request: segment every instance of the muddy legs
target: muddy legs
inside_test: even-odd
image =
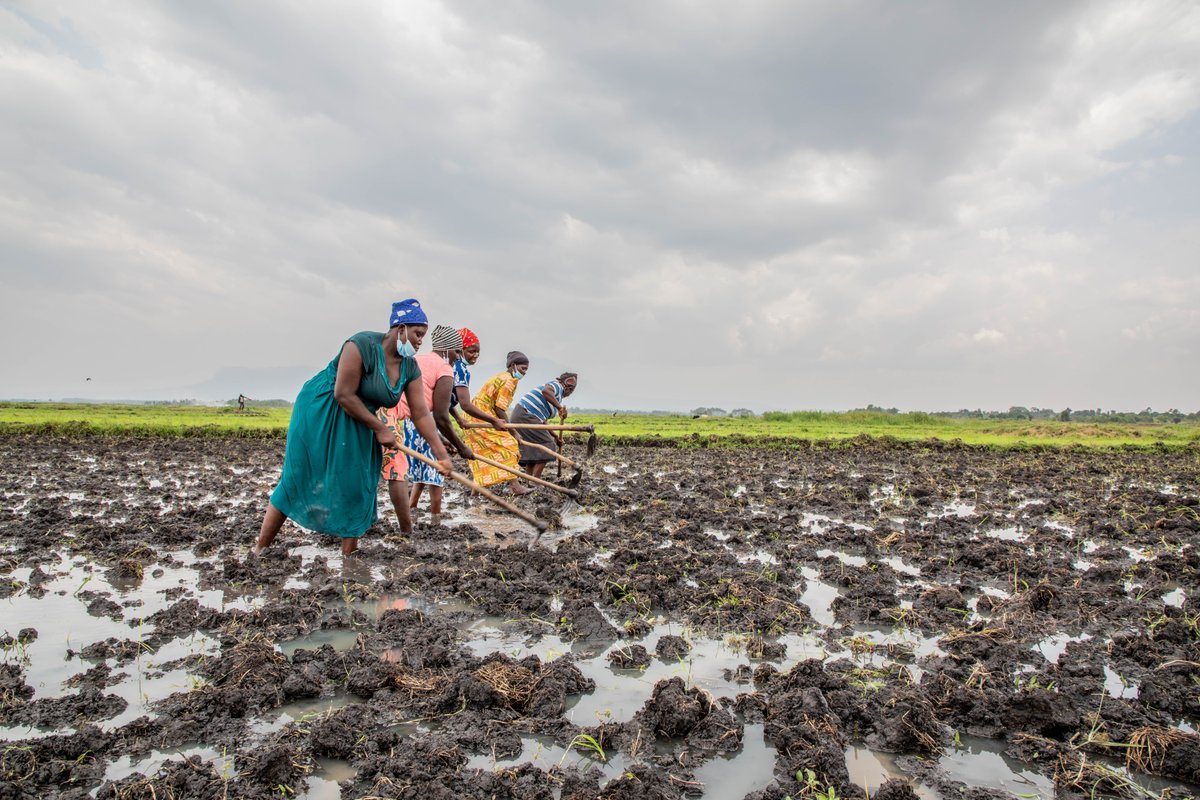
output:
[[[252,551],[253,555],[258,555],[272,543],[286,519],[285,515],[269,502],[268,507],[263,520],[259,535]]]
[[[429,484],[430,510],[430,523],[435,526],[441,523],[441,506],[443,495],[443,487]],[[411,491],[409,504],[411,520],[415,521],[418,515],[418,503],[426,484],[415,483]]]
[[[401,532],[407,534],[411,534],[413,529],[406,483],[402,480],[388,480],[388,493],[397,516]]]

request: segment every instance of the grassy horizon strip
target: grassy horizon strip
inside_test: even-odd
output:
[[[688,416],[656,416],[640,414],[573,415],[569,422],[594,425],[602,439],[614,443],[659,443],[677,446],[763,446],[791,440],[838,440],[866,436],[904,441],[940,440],[999,447],[1043,446],[1128,447],[1165,446],[1173,448],[1200,446],[1200,425],[1192,423],[1169,424],[1091,423],[1044,421],[960,419],[937,417],[919,412],[900,414],[859,411],[855,412],[791,412],[744,418],[692,418]],[[291,409],[249,407],[244,413],[234,407],[0,402],[0,434],[41,433],[75,435],[140,435],[173,437],[218,436],[275,438],[285,436]]]

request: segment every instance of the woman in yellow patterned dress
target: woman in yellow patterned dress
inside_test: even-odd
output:
[[[529,359],[520,351],[512,351],[506,356],[507,370],[487,380],[472,400],[477,408],[504,421],[508,421],[507,410],[512,403],[518,381],[529,369]],[[463,441],[474,453],[509,466],[514,472],[519,471],[519,446],[513,435],[507,431],[490,428],[473,428],[463,432]],[[484,487],[491,487],[516,479],[516,475],[473,458],[470,462],[474,481]],[[517,496],[530,491],[518,481],[512,485],[512,493]]]

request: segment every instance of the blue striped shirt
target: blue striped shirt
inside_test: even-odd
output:
[[[521,398],[518,404],[540,419],[543,423],[550,419],[555,414],[555,410],[542,394],[542,389],[547,387],[551,388],[557,402],[561,403],[564,396],[564,387],[557,379],[552,381],[527,394]]]

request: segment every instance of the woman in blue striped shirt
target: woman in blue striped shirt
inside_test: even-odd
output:
[[[524,395],[516,405],[510,416],[511,423],[545,424],[557,413],[560,420],[566,420],[568,413],[563,401],[574,392],[578,381],[577,373],[566,372],[535,390]],[[561,447],[561,438],[550,431],[514,428],[520,447],[520,466],[531,476],[540,477],[546,465],[553,457],[541,450],[526,446],[525,441],[553,448],[556,443]]]

